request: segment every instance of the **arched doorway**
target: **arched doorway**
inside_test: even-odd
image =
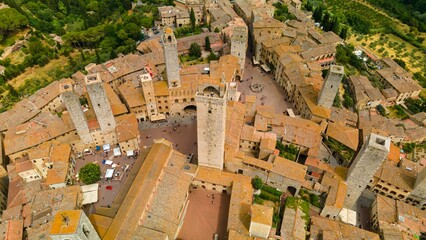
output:
[[[187,106],[183,109],[185,114],[195,114],[196,112],[196,106],[194,105],[189,105]]]
[[[288,187],[287,188],[287,192],[293,196],[295,196],[295,195],[297,191],[298,190],[294,187],[290,186]]]

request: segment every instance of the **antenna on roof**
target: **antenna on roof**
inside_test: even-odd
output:
[[[70,221],[69,217],[61,213],[60,214],[62,218],[62,222],[68,226],[69,221]]]

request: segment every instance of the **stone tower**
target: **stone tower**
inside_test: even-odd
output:
[[[85,77],[85,82],[87,91],[98,122],[100,126],[102,133],[108,133],[114,131],[116,125],[108,97],[107,98],[106,92],[99,74],[90,74]]]
[[[180,70],[178,54],[177,45],[177,41],[171,28],[166,28],[162,37],[162,41],[164,53],[164,57],[167,77],[168,85],[169,88],[180,87],[181,85],[179,71]]]
[[[348,173],[346,181],[347,185],[348,185],[347,196],[345,200],[345,207],[353,210],[358,199],[371,180],[372,180],[374,175],[386,159],[389,153],[390,149],[390,144],[391,140],[389,138],[372,133],[368,137],[364,144],[362,148],[358,153],[356,157],[350,167]]]
[[[344,75],[344,67],[342,66],[335,65],[331,65],[326,77],[326,79],[324,80],[322,88],[318,97],[318,105],[328,108],[331,108],[332,105],[336,95],[339,89],[339,86],[341,82]]]
[[[153,82],[151,77],[149,73],[138,76],[140,80],[142,87],[143,94],[146,104],[147,112],[149,117],[157,115],[157,108],[154,90]]]
[[[79,98],[73,90],[73,86],[71,81],[64,83],[60,85],[60,93],[61,91],[60,97],[63,103],[70,115],[71,119],[75,126],[78,134],[80,138],[84,144],[88,144],[93,142],[88,125],[86,117],[81,107]]]
[[[418,198],[424,200],[426,200],[426,168],[425,168],[420,172],[418,173],[416,177],[416,181],[413,189],[409,196],[409,198],[417,199]]]
[[[224,154],[225,132],[227,96],[227,85],[222,81],[219,85],[204,84],[200,84],[195,98],[197,110],[197,129],[198,151],[198,164],[201,166],[213,167],[222,170],[223,168]]]
[[[248,35],[248,31],[247,26],[243,23],[245,25],[238,25],[233,27],[232,37],[231,38],[231,55],[235,56],[238,58],[238,62],[240,66],[240,70],[242,74],[245,64],[245,58],[247,50]]]

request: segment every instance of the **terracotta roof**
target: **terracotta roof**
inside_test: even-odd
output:
[[[347,190],[347,184],[342,180],[337,179],[339,178],[335,178],[333,174],[326,173],[323,177],[321,183],[323,185],[327,187],[328,187],[328,194],[325,203],[327,205],[342,209],[343,208]]]
[[[5,231],[0,233],[0,237],[2,237],[6,240],[21,239],[23,238],[23,220],[21,219],[12,219],[14,220],[9,220],[0,224],[0,229],[4,230],[2,231]],[[3,229],[3,225],[4,227],[6,229]]]
[[[307,166],[291,161],[281,157],[277,156],[274,161],[273,164],[271,171],[272,172],[299,182],[303,182],[306,174],[307,168]]]
[[[319,169],[330,173],[334,173],[334,168],[330,165],[319,160],[319,159],[312,157],[310,157],[308,156],[305,162],[306,167],[307,166],[311,166]]]
[[[318,96],[318,92],[313,89],[313,86],[309,85],[307,85],[299,87],[299,92],[300,92],[308,107],[312,114],[318,116],[322,118],[327,119],[329,118],[331,114],[331,110],[327,108],[318,105],[317,102]]]
[[[350,240],[360,240],[364,239],[375,240],[380,240],[380,236],[375,233],[370,232],[356,227],[351,225],[331,220],[326,218],[311,216],[311,225],[310,230],[311,234],[311,238],[318,239],[322,236],[331,236],[323,239],[332,240],[343,240],[341,239]]]
[[[144,105],[145,104],[145,100],[141,88],[135,88],[134,85],[129,82],[126,82],[118,87],[118,89],[125,102],[126,102],[129,108],[139,107]]]
[[[69,118],[69,114],[63,114],[61,119],[55,115],[45,114],[41,114],[41,115],[27,123],[28,129],[25,133],[20,134],[16,134],[16,127],[10,128],[5,134],[4,144],[5,154],[7,155],[21,151],[38,145],[44,142],[55,138],[65,134],[74,130],[75,128]]]
[[[233,230],[244,236],[249,236],[250,215],[253,195],[253,189],[251,183],[250,178],[244,178],[246,179],[235,180],[232,185],[230,202],[227,227],[228,231]],[[236,173],[232,175],[237,175]]]
[[[390,147],[390,151],[387,157],[389,161],[391,161],[396,164],[398,164],[400,161],[400,151],[401,149],[392,143],[391,143]]]
[[[123,114],[128,112],[127,108],[126,107],[121,101],[110,85],[106,84],[104,84],[104,88],[106,92],[107,97],[109,100],[113,115],[115,116]]]
[[[294,118],[287,116],[283,116],[278,119],[282,121],[275,121],[272,127],[272,132],[277,133],[277,135],[282,136],[283,141],[295,144],[301,146],[309,148],[316,148],[320,146],[321,140],[321,129],[319,125],[312,121],[306,119],[298,118]]]
[[[217,169],[214,169],[200,166],[197,173],[195,177],[195,180],[202,181],[228,187],[232,186],[233,181],[250,181],[251,178],[247,176],[243,175],[235,174],[227,172],[223,172]]]
[[[135,114],[131,113],[132,114],[127,114],[116,117],[116,127],[117,139],[118,143],[121,143],[129,140],[136,139],[139,137],[139,128],[137,120]]]
[[[416,91],[420,91],[422,88],[414,79],[413,81],[411,74],[409,73],[393,61],[394,60],[388,59],[382,59],[387,61],[385,62],[390,65],[389,67],[385,67],[377,70],[377,73],[383,78],[395,89],[400,93],[404,93]]]
[[[73,234],[77,233],[81,216],[84,214],[82,210],[63,210],[57,212],[52,222],[50,231],[50,235],[62,235]]]
[[[359,139],[359,130],[341,125],[336,123],[329,123],[327,128],[326,135],[332,138],[346,146],[356,151],[358,149]]]
[[[155,81],[154,84],[154,90],[155,96],[168,96],[169,94],[167,83],[166,81]]]
[[[267,132],[269,133],[265,133],[261,140],[259,148],[262,150],[262,149],[275,150],[277,138],[277,136],[275,133]]]
[[[259,168],[266,170],[271,170],[273,166],[273,164],[267,161],[262,160],[248,156],[245,156],[243,159],[243,163],[258,167]]]
[[[29,97],[24,99],[17,103],[9,110],[0,114],[0,131],[3,131],[15,126],[22,124],[33,118],[41,112],[41,108],[45,106],[49,103],[54,99],[60,95],[59,89],[59,85],[64,81],[68,81],[71,79],[61,79],[61,80],[53,82],[44,88],[41,89]]]
[[[155,141],[125,198],[104,237],[106,239],[131,239],[139,226],[166,233],[170,239],[174,237],[179,226],[180,220],[180,211],[185,203],[187,194],[192,178],[184,167],[186,165],[186,156],[172,149],[172,144],[164,139],[160,139]],[[173,192],[173,198],[170,198],[170,192]]]
[[[226,131],[225,129],[226,136],[225,143],[230,147],[231,147],[236,150],[239,148],[240,134],[241,136],[242,127],[244,123],[245,105],[239,102],[231,101],[229,101],[227,105],[226,112],[226,125],[225,123]]]
[[[261,138],[263,134],[260,132],[256,131],[255,127],[249,125],[245,125],[242,127],[241,136],[241,140],[245,140],[253,142],[260,142]]]
[[[272,226],[272,219],[274,211],[275,210],[271,207],[258,204],[253,204],[251,207],[251,222],[253,223],[264,224],[262,225]]]
[[[395,166],[393,162],[389,161],[385,161],[379,169],[375,175],[377,177],[381,180],[385,181],[385,182],[404,190],[410,192],[412,191],[415,183],[416,179],[412,172],[409,171],[405,169]]]

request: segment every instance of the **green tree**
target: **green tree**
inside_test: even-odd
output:
[[[193,8],[191,8],[190,15],[190,19],[192,32],[195,32],[195,22],[196,24],[195,14]]]
[[[196,58],[200,58],[202,53],[201,52],[201,48],[197,43],[193,42],[190,46],[189,53],[190,56]]]
[[[313,13],[313,17],[316,23],[317,22],[321,22],[323,14],[324,9],[322,5],[321,5],[317,7],[316,7]]]
[[[8,32],[12,32],[17,30],[27,25],[28,23],[28,19],[23,15],[13,8],[3,8],[5,9],[0,9],[0,36],[6,35]]]
[[[80,169],[79,176],[80,179],[86,184],[91,184],[96,182],[100,180],[100,177],[101,173],[99,165],[93,163],[89,163],[84,166],[84,167]]]
[[[343,26],[341,29],[340,33],[339,34],[340,38],[344,39],[345,40],[347,38],[348,34],[348,28],[347,26]]]
[[[406,64],[404,60],[400,59],[393,59],[395,62],[403,68],[407,67],[406,66]]]
[[[252,178],[252,182],[251,180],[252,186],[256,189],[262,189],[264,185],[264,183],[262,179],[258,177]]]
[[[212,51],[211,51],[207,58],[209,62],[214,60],[218,60],[220,58]]]
[[[331,17],[329,12],[327,11],[326,10],[321,20],[321,25],[323,26],[323,30],[326,31],[330,31],[331,29],[331,19],[330,19]]]
[[[207,51],[211,51],[211,47],[210,44],[211,46],[209,36],[206,36],[205,39],[205,50]]]
[[[404,151],[404,152],[409,154],[413,152],[416,146],[416,144],[414,143],[405,143],[402,148]]]

